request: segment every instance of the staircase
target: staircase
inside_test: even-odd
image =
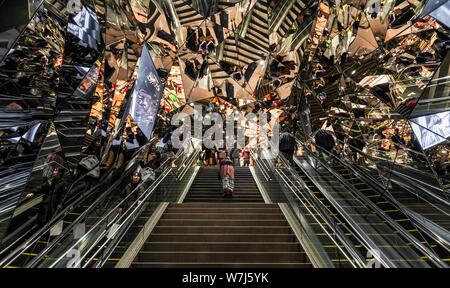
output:
[[[162,268],[177,267],[204,268],[234,267],[245,268],[275,267],[279,268],[286,267],[304,268],[312,266],[280,210],[276,204],[252,203],[184,203],[180,204],[170,204],[157,225],[134,261],[131,267],[142,268],[158,267]]]
[[[223,193],[222,184],[218,177],[219,172],[218,167],[201,167],[184,201],[185,202],[255,202],[264,203],[263,199],[248,167],[235,167],[235,188],[232,198],[224,198]]]
[[[223,198],[221,184],[218,178],[218,167],[201,167],[187,195],[184,203],[179,204],[171,203],[162,216],[131,265],[136,268],[177,268],[181,267],[198,268],[261,268],[265,267],[288,268],[312,268],[312,265],[277,204],[265,204],[259,192],[256,184],[248,167],[235,167],[235,189],[233,198]]]

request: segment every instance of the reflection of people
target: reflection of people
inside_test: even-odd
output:
[[[403,137],[400,135],[399,130],[400,129],[396,128],[394,134],[391,139],[394,144],[396,150],[399,150],[404,144],[405,146],[405,141]]]
[[[151,128],[153,124],[154,117],[156,114],[158,108],[158,104],[155,98],[156,95],[151,95],[147,93],[144,89],[140,89],[137,94],[136,105],[135,107],[136,111],[133,116],[134,120],[141,126],[144,131],[148,130],[144,128]]]

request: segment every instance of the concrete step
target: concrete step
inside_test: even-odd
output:
[[[264,203],[170,203],[168,207],[171,208],[227,208],[225,209],[232,208],[244,209],[249,208],[279,208],[278,204],[272,203],[268,204]]]
[[[263,198],[244,198],[235,197],[231,198],[205,198],[186,198],[185,201],[188,202],[210,203],[217,202],[228,202],[233,203],[231,202],[245,203],[243,202],[254,203],[263,202]]]
[[[229,208],[219,207],[188,207],[190,208],[173,207],[170,206],[166,209],[166,213],[226,213],[246,213],[250,214],[261,213],[282,214],[279,209],[275,207],[273,208],[248,208],[250,207],[242,208],[237,208],[233,207]]]
[[[303,263],[307,261],[306,253],[302,252],[216,252],[218,251],[210,252],[176,252],[170,251],[166,252],[154,251],[141,251],[137,257],[137,261],[142,262],[181,262],[200,263],[204,262],[211,263],[219,262],[236,263],[242,262],[242,258],[248,263],[255,263],[262,262],[269,263],[273,262],[294,263],[298,262]]]
[[[292,234],[189,234],[183,233],[179,234],[167,233],[152,233],[147,240],[150,242],[216,242],[251,242],[255,243],[262,242],[290,242],[295,241],[295,236]]]
[[[197,199],[195,195],[190,198],[195,200],[204,199],[222,201],[217,203],[192,203],[170,204],[164,213],[134,261],[132,267],[140,268],[161,267],[202,267],[206,268],[221,267],[291,267],[306,268],[312,267],[307,257],[288,224],[277,204],[251,203],[225,203],[231,199],[210,195],[200,195],[210,197]],[[260,199],[260,194],[259,197],[250,197],[246,199]]]
[[[226,213],[228,214],[220,213],[164,213],[160,219],[174,219],[187,220],[185,219],[194,220],[210,220],[214,219],[223,221],[238,220],[285,220],[284,215],[280,213],[258,213],[254,214],[246,213]]]
[[[135,262],[130,266],[133,268],[313,268],[312,263],[198,263],[180,262],[176,263],[158,262]]]
[[[146,242],[144,248],[145,251],[190,251],[194,252],[196,251],[211,252],[215,251],[220,252],[232,251],[237,252],[261,252],[265,251],[280,252],[301,252],[301,247],[298,243],[290,242],[263,242],[259,243],[251,242]]]
[[[165,226],[282,226],[286,225],[286,220],[280,218],[278,219],[262,219],[264,220],[254,219],[250,220],[243,218],[245,219],[202,219],[204,218],[196,219],[178,219],[180,218],[172,219],[161,219],[158,223],[158,225]]]
[[[168,234],[172,233],[179,234],[183,233],[194,234],[216,234],[220,233],[233,234],[244,234],[242,233],[251,234],[288,234],[292,231],[289,226],[272,226],[266,227],[244,226],[216,226],[212,227],[208,226],[156,226],[153,233],[163,233]]]
[[[208,194],[204,193],[200,194],[201,193],[194,193],[190,195],[189,195],[184,199],[203,198],[221,198],[219,199],[225,198],[222,191],[217,191],[214,193]],[[250,199],[248,198],[255,199],[261,199],[261,197],[260,195],[255,193],[251,194],[243,194],[238,191],[234,191],[233,194],[233,198],[238,198],[243,199],[245,198]]]

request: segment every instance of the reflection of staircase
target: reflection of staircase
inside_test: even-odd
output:
[[[322,126],[323,122],[322,118],[323,119],[324,119],[328,116],[324,110],[321,105],[318,101],[314,96],[315,95],[311,94],[307,97],[307,101],[309,105],[311,121],[312,130],[314,131],[318,129]]]
[[[267,52],[269,51],[269,32],[268,5],[267,1],[258,1],[255,5],[251,13],[251,19],[246,30],[245,39],[254,44],[262,51]]]
[[[218,0],[217,2],[216,0],[217,6],[217,13],[228,8],[234,7],[234,6],[240,2],[242,1],[240,0]]]
[[[407,119],[411,111],[410,110],[406,105],[406,102],[401,102],[395,109],[395,111],[399,113],[403,118]]]
[[[261,59],[266,56],[269,50],[268,14],[268,5],[266,1],[258,1],[252,9],[249,15],[250,20],[247,26],[244,21],[238,28],[246,28],[245,31],[245,35],[241,35],[242,38],[236,39],[235,35],[230,36],[224,41],[223,50],[223,60],[240,66],[244,66]],[[237,30],[242,34],[242,29],[241,31]]]
[[[295,0],[295,1],[292,6],[288,11],[279,28],[277,31],[278,35],[283,38],[287,36],[287,32],[291,29],[292,25],[296,20],[298,15],[302,12],[305,6],[305,4],[300,0]],[[283,3],[285,1],[280,1],[279,5]]]
[[[266,53],[261,51],[258,46],[251,42],[244,39],[240,39],[237,41],[233,36],[229,36],[223,43],[223,60],[234,64],[242,67],[247,65],[258,60],[262,59]]]
[[[203,21],[203,16],[191,6],[186,3],[188,1],[178,0],[174,0],[173,3],[181,25],[189,25],[190,23],[194,23],[199,21]]]

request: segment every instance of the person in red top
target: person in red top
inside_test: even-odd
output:
[[[243,159],[243,165],[244,167],[248,167],[250,163],[250,152],[247,147],[245,148],[244,149],[241,154],[242,154],[241,156]]]
[[[227,158],[222,160],[220,163],[220,172],[219,177],[222,181],[224,197],[232,197],[233,192],[234,188],[234,169],[233,162],[227,157]]]

